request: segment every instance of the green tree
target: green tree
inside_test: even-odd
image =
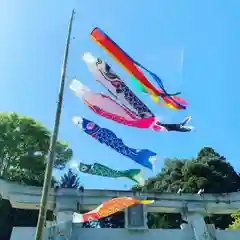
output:
[[[231,215],[234,220],[232,223],[233,224],[230,224],[228,229],[235,230],[240,230],[240,213],[235,213],[237,214],[233,214]]]
[[[179,188],[184,189],[184,192],[191,193],[196,193],[199,189],[203,188],[206,193],[225,193],[237,191],[240,187],[240,177],[234,170],[232,166],[228,163],[224,157],[215,152],[212,148],[206,147],[200,151],[197,158],[188,160],[186,159],[168,159],[166,160],[161,172],[147,181],[144,187],[140,188],[135,187],[134,190],[137,191],[166,192],[177,192]],[[176,226],[176,223],[181,223],[179,215],[171,215],[171,217],[166,214],[152,214],[149,219],[154,219],[151,224],[157,227],[172,227]],[[222,228],[226,228],[232,220],[231,216],[224,216],[214,215],[214,216],[207,218],[206,221],[212,223],[214,222],[217,227]]]
[[[63,188],[76,188],[76,189],[80,187],[80,177],[79,179],[78,174],[73,172],[72,169],[68,169],[68,172],[64,174],[61,178],[60,182],[60,186]]]
[[[29,117],[23,116],[16,113],[0,113],[0,177],[6,180],[20,182],[29,185],[38,186],[42,186],[43,182],[46,163],[51,134],[49,130],[40,123]],[[37,222],[38,212],[37,210],[29,210],[13,209],[8,200],[1,199],[0,204],[0,239],[10,239],[11,232],[13,226],[36,226]],[[72,156],[72,150],[68,148],[68,143],[58,141],[56,148],[56,159],[54,167],[60,169],[64,167],[66,162],[70,160]],[[48,213],[48,218],[51,218],[52,212]]]
[[[43,182],[46,163],[51,134],[49,130],[39,122],[30,117],[22,116],[16,113],[0,113],[0,177],[7,180],[21,182],[28,185],[42,186]],[[64,167],[67,162],[72,158],[72,150],[68,148],[68,143],[58,141],[56,148],[56,159],[54,167],[60,169]]]

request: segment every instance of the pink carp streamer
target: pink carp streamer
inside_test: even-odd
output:
[[[97,114],[101,116],[116,122],[122,124],[133,127],[140,128],[150,128],[154,130],[163,131],[166,129],[158,125],[157,124],[158,120],[156,117],[144,118],[139,119],[132,113],[126,109],[110,97],[103,94],[98,93],[94,93],[86,86],[79,81],[75,79],[70,82],[70,88],[74,93],[77,96],[93,111]]]
[[[120,198],[115,198],[108,201],[100,205],[100,206],[93,210],[87,213],[81,214],[77,213],[73,213],[73,218],[72,222],[75,223],[83,223],[89,221],[93,221],[98,220],[102,218],[107,217],[116,213],[124,209],[137,204],[145,204],[143,205],[154,203],[154,201],[152,200],[137,200],[133,198],[129,197],[118,197]]]

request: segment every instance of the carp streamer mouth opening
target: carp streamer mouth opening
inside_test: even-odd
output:
[[[72,119],[73,123],[76,125],[81,127],[82,128],[83,119],[80,117],[74,116]]]
[[[94,63],[98,60],[89,52],[87,52],[83,54],[82,58],[85,63]]]

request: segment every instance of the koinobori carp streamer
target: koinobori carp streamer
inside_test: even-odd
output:
[[[111,66],[101,59],[95,57],[90,53],[85,53],[83,56],[83,60],[86,64],[89,70],[93,75],[96,81],[99,83],[113,95],[121,104],[123,106],[131,112],[138,118],[147,118],[154,117],[154,115],[151,111],[134,93],[116,73],[112,70]]]
[[[114,198],[102,204],[95,209],[89,212],[82,214],[81,214],[74,212],[72,222],[75,223],[83,223],[89,221],[93,221],[98,220],[102,218],[107,217],[116,213],[131,206],[138,204],[145,204],[143,205],[154,203],[154,200],[137,200],[133,198],[129,197],[117,197],[119,198]]]
[[[138,118],[132,113],[126,109],[110,97],[103,94],[98,93],[94,93],[86,86],[76,79],[70,82],[70,89],[74,92],[76,96],[80,97],[85,104],[93,111],[97,114],[101,116],[116,122],[122,124],[129,126],[140,128],[153,128],[156,123],[158,119],[154,117],[146,118]],[[159,131],[162,129],[159,127]]]
[[[154,117],[144,118],[139,118],[127,109],[126,109],[110,97],[103,94],[97,93],[93,93],[86,85],[75,79],[70,82],[70,88],[74,93],[77,96],[94,112],[98,115],[121,124],[133,127],[140,128],[149,128],[155,131],[168,131],[189,132],[194,128],[186,125],[191,119],[191,117],[189,117],[180,124],[175,124],[161,123],[158,118]],[[137,110],[140,109],[140,113],[144,108],[140,107],[135,109]]]
[[[79,170],[84,173],[89,174],[105,177],[114,178],[127,178],[137,183],[138,185],[143,186],[145,182],[143,175],[143,171],[139,169],[131,169],[123,171],[115,170],[99,163],[90,164],[80,163],[79,166]]]
[[[89,120],[85,118],[77,117],[73,117],[73,123],[79,126],[80,126],[81,130],[85,132],[87,134],[99,141],[99,142],[108,146],[116,151],[121,154],[129,158],[147,168],[154,170],[154,162],[155,162],[157,158],[157,154],[154,152],[147,149],[137,149],[131,148],[125,145],[122,139],[118,138],[114,132],[106,128],[103,128],[98,125],[92,121]]]
[[[186,109],[187,103],[181,98],[174,96],[180,93],[171,94],[167,93],[160,78],[154,73],[149,70],[129,56],[126,52],[111,39],[104,31],[99,28],[94,28],[90,35],[92,39],[102,47],[106,51],[132,76],[137,80],[152,97],[154,101],[162,105],[159,100],[157,96],[161,96],[164,101],[167,103],[162,106],[165,106],[174,109]],[[146,77],[140,69],[141,68],[147,72],[148,72],[157,83],[161,89],[155,87]]]

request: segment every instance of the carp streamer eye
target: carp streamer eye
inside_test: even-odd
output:
[[[96,125],[92,122],[88,123],[86,127],[88,130],[92,130],[95,126]]]
[[[84,166],[82,166],[81,169],[81,171],[86,172],[88,169],[88,167]]]

